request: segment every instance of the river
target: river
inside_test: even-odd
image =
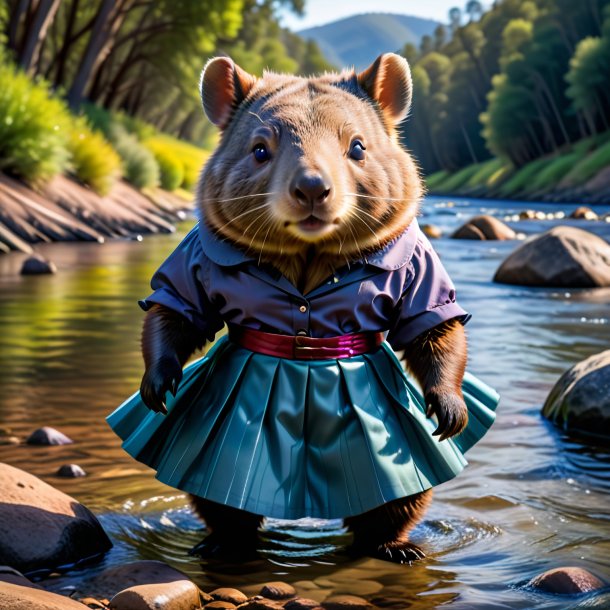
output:
[[[358,594],[391,608],[430,609],[444,604],[457,609],[523,609],[610,608],[610,591],[578,598],[564,598],[533,592],[523,585],[544,569],[568,565],[581,566],[606,579],[610,576],[610,451],[578,444],[541,418],[540,407],[559,374],[578,361],[610,347],[610,289],[582,290],[537,289],[494,284],[491,280],[498,265],[517,244],[513,242],[479,242],[438,239],[434,243],[457,286],[460,303],[474,315],[468,326],[471,371],[499,391],[502,397],[495,425],[483,440],[467,454],[469,465],[459,477],[437,488],[433,505],[412,538],[426,549],[429,558],[410,567],[368,559],[351,560],[340,551],[349,539],[336,521],[269,522],[258,561],[244,565],[223,566],[201,563],[186,554],[202,537],[202,527],[188,509],[184,495],[156,482],[152,472],[126,455],[103,418],[139,386],[143,366],[138,345],[142,314],[135,301],[148,293],[150,274],[178,243],[190,225],[184,223],[175,234],[103,244],[50,244],[39,248],[59,266],[55,276],[19,277],[20,254],[0,255],[0,426],[23,438],[42,424],[56,427],[76,441],[64,447],[0,446],[0,460],[32,472],[89,506],[99,517],[116,545],[100,565],[48,579],[43,584],[54,591],[96,594],[88,586],[89,578],[105,566],[136,559],[161,559],[183,570],[206,591],[222,584],[254,592],[262,581],[279,580],[295,583],[300,594],[318,599],[332,591]],[[575,206],[430,198],[423,203],[424,219],[449,231],[474,214],[490,213],[502,218],[533,207],[546,213],[569,212]],[[554,219],[508,223],[522,233],[534,233],[563,221]],[[87,471],[88,477],[62,480],[53,474],[64,463],[77,463]],[[569,221],[610,240],[610,222]]]

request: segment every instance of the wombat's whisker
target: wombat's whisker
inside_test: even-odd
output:
[[[359,215],[359,210],[354,209],[354,211],[353,209],[355,219],[356,219],[363,223],[367,229],[371,232],[377,241],[380,247],[381,243],[378,236],[371,226],[366,222],[366,220]]]
[[[260,210],[270,206],[270,202],[266,202],[266,203],[261,205],[254,208],[249,209],[239,214],[223,225],[217,229],[215,229],[217,233],[221,232],[225,228],[237,220],[246,215]]]
[[[386,201],[404,201],[404,198],[394,198],[382,196],[377,196],[365,195],[357,193],[352,193],[348,192],[344,195],[357,197],[361,198],[381,200]]]
[[[273,195],[277,195],[277,192],[265,192],[261,193],[255,193],[223,199],[217,198],[203,198],[199,200],[202,202],[225,203],[235,201],[251,198],[263,196]]]

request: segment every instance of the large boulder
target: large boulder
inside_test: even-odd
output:
[[[609,438],[610,424],[610,349],[584,360],[572,367],[561,376],[545,401],[542,412],[545,417],[567,430],[580,431],[598,436],[604,434]]]
[[[488,240],[509,240],[516,239],[516,233],[507,225],[498,219],[488,215],[480,215],[472,218],[454,232],[451,237],[455,239]]]
[[[594,211],[587,207],[582,206],[577,208],[570,214],[570,218],[574,219],[591,220],[598,220],[598,215]]]
[[[5,564],[27,574],[37,571],[44,571],[76,564],[100,556],[111,548],[112,544],[96,518],[88,509],[69,496],[57,490],[34,476],[14,467],[0,462],[0,487],[2,494],[0,505],[0,564]]]
[[[603,588],[604,584],[600,579],[583,568],[575,567],[563,567],[547,571],[533,578],[529,583],[530,587],[549,593],[573,595],[592,592]]]
[[[501,265],[495,274],[494,281],[501,283],[534,286],[561,287],[610,287],[610,245],[598,236],[583,230],[567,226],[557,226],[542,234],[529,239],[512,252]]]

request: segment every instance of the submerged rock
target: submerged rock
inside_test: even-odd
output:
[[[26,440],[27,444],[34,445],[65,445],[74,443],[71,439],[61,432],[51,427],[43,427],[34,431]]]
[[[30,474],[6,464],[0,464],[0,487],[2,494],[0,505],[0,564],[5,564],[27,574],[39,570],[50,570],[76,564],[101,555],[110,549],[112,544],[96,518],[89,510],[74,499]]]
[[[597,436],[603,435],[610,440],[610,349],[583,360],[564,373],[557,382],[547,398],[542,410],[543,415],[548,419],[567,430],[583,432]]]
[[[610,245],[594,234],[570,226],[559,226],[527,240],[509,255],[501,265],[494,276],[494,281],[501,283],[534,286],[559,287],[610,287]]]
[[[316,601],[311,599],[298,597],[293,600],[287,602],[284,606],[284,610],[323,610],[322,606]]]
[[[57,272],[55,264],[39,255],[33,255],[26,259],[23,264],[21,270],[21,275],[32,275],[53,274]]]
[[[506,224],[494,217],[487,215],[480,215],[472,218],[454,232],[451,237],[455,239],[490,240],[509,240],[516,239],[516,233]]]
[[[360,597],[349,595],[336,595],[328,598],[321,604],[325,610],[359,610],[372,609],[373,607],[368,601]]]
[[[528,584],[529,586],[549,593],[564,594],[575,594],[586,593],[603,588],[604,584],[601,580],[585,569],[577,567],[564,567],[550,570],[549,570],[533,578]]]
[[[65,478],[75,478],[82,477],[86,476],[86,472],[79,465],[75,464],[68,464],[60,466],[56,473],[57,476]]]

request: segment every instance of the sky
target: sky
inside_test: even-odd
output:
[[[378,12],[399,13],[422,17],[431,18],[445,23],[449,21],[447,16],[450,8],[465,5],[467,1],[453,0],[380,0],[376,1],[366,0],[306,0],[306,9],[304,17],[300,18],[289,12],[284,11],[282,24],[294,31],[331,22],[351,15],[370,12]]]

